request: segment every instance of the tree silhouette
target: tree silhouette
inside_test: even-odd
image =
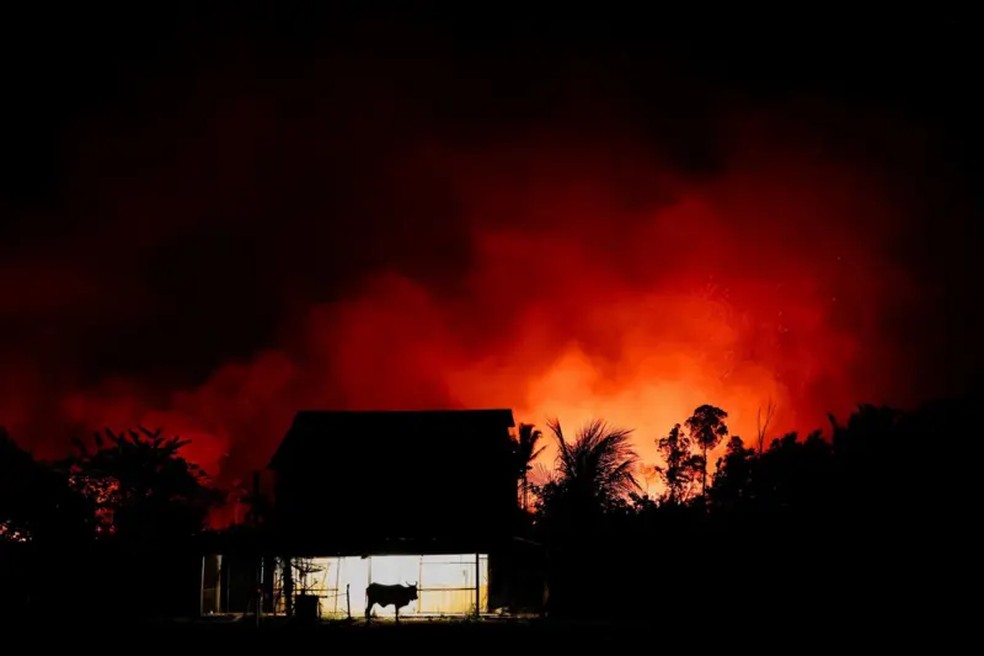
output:
[[[867,499],[876,498],[879,489],[899,484],[890,478],[909,468],[903,460],[906,455],[920,450],[919,438],[913,439],[910,432],[902,430],[903,414],[897,410],[864,404],[848,417],[847,426],[841,426],[831,417],[833,432],[832,446],[838,458],[842,484],[847,487],[849,496]],[[936,432],[948,423],[943,415],[930,424],[937,427]],[[918,468],[924,472],[920,477],[927,481],[931,479],[926,468]],[[925,435],[931,431],[925,430],[918,431]],[[912,414],[909,422],[918,415]]]
[[[656,472],[666,487],[664,502],[674,506],[686,502],[691,495],[693,484],[697,476],[703,469],[703,463],[702,456],[692,453],[692,442],[689,436],[681,430],[680,424],[676,424],[667,435],[657,440],[657,447],[664,460],[664,465],[655,467]]]
[[[545,447],[537,447],[543,432],[536,430],[534,424],[520,423],[518,430],[518,438],[514,446],[517,466],[521,480],[521,497],[522,507],[524,511],[528,510],[528,494],[530,487],[528,476],[537,457],[541,454]]]
[[[558,419],[547,423],[558,443],[557,476],[543,487],[541,500],[546,514],[558,511],[565,515],[594,515],[623,507],[628,494],[640,488],[631,471],[639,460],[629,441],[631,430],[610,427],[600,420],[591,421],[579,430],[573,442],[567,442]]]
[[[728,416],[725,411],[717,407],[705,404],[697,407],[691,417],[686,420],[685,424],[690,433],[691,438],[701,448],[703,457],[702,488],[702,494],[706,499],[707,481],[707,452],[715,447],[729,432],[724,420]]]
[[[59,544],[86,539],[91,536],[91,505],[69,486],[68,479],[64,473],[36,460],[13,441],[4,428],[0,426],[0,542],[8,541]]]
[[[69,461],[72,481],[77,490],[96,504],[99,527],[102,534],[131,539],[180,539],[197,533],[202,527],[208,510],[222,498],[216,491],[208,487],[205,474],[200,468],[181,457],[180,450],[190,442],[177,437],[163,438],[160,429],[153,431],[141,428],[118,434],[106,429],[104,438],[98,432],[94,437],[95,450],[79,440],[75,441],[77,452]]]
[[[718,459],[715,473],[709,496],[713,508],[722,511],[736,511],[744,508],[753,501],[753,479],[757,463],[755,450],[745,447],[742,439],[738,436],[734,436],[729,440],[725,455]]]
[[[773,513],[805,515],[833,502],[833,456],[830,444],[823,439],[819,431],[815,431],[802,440],[793,432],[773,441],[769,448],[759,458],[752,475],[757,505]]]

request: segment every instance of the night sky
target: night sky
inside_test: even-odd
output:
[[[3,22],[2,173],[0,177],[0,423],[41,456],[53,456],[96,427],[147,424],[194,439],[188,453],[213,473],[230,479],[264,463],[299,408],[512,407],[519,420],[579,422],[595,415],[635,428],[641,455],[652,460],[652,440],[705,401],[730,411],[733,431],[752,437],[755,410],[771,398],[779,403],[775,430],[810,430],[861,402],[905,404],[981,391],[981,136],[977,62],[984,58],[972,21],[961,15],[672,15],[400,12],[248,10],[231,7],[206,13],[140,10],[14,13]]]

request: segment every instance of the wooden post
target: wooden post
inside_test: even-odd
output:
[[[480,563],[480,553],[475,553],[475,574],[476,578],[475,587],[475,614],[476,620],[480,615],[480,582],[481,578],[480,576],[481,572]]]
[[[255,605],[255,620],[256,626],[260,625],[262,610],[263,592],[262,588],[263,584],[264,560],[261,555],[258,559],[256,574]]]
[[[345,585],[345,613],[349,619],[352,619],[352,599],[349,595],[349,588],[353,586],[347,583]]]
[[[285,613],[287,617],[292,617],[294,613],[294,593],[292,564],[290,556],[284,556],[282,561],[283,565],[282,582],[282,594],[284,595]]]
[[[225,589],[226,593],[226,597],[225,612],[230,613],[232,612],[231,607],[231,591],[232,587],[231,566],[231,559],[227,558],[223,558],[223,570],[225,573],[225,579],[226,585]]]
[[[200,617],[204,616],[204,594],[205,572],[206,566],[205,561],[206,557],[204,554],[202,557],[202,562],[200,582],[200,593],[199,616]]]

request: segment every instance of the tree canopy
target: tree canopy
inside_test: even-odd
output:
[[[202,530],[208,511],[220,498],[216,490],[209,487],[205,473],[196,465],[184,459],[179,453],[189,442],[178,437],[163,438],[160,429],[153,431],[141,427],[117,434],[107,428],[105,435],[95,434],[92,447],[81,441],[76,441],[76,453],[67,461],[73,486],[95,505],[98,533],[128,539],[182,539]]]

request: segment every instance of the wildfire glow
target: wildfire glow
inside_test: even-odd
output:
[[[649,466],[656,461],[654,441],[704,402],[725,408],[732,433],[754,440],[756,411],[771,400],[778,406],[773,431],[821,427],[828,411],[843,413],[860,401],[907,401],[914,390],[897,373],[908,358],[885,324],[893,312],[919,302],[901,267],[889,256],[895,207],[888,192],[855,168],[761,147],[716,175],[692,179],[670,172],[635,151],[527,144],[465,153],[424,149],[394,162],[408,176],[441,177],[465,235],[460,250],[430,268],[398,266],[433,237],[402,225],[398,232],[414,238],[396,246],[391,268],[375,267],[334,299],[304,303],[266,348],[218,367],[201,386],[163,390],[146,380],[114,377],[63,391],[54,407],[65,425],[73,427],[125,426],[138,422],[191,438],[190,457],[226,482],[264,465],[298,408],[391,409],[510,407],[518,420],[539,424],[554,416],[572,429],[593,416],[634,430],[638,453]],[[415,220],[409,215],[388,217],[386,226]]]

